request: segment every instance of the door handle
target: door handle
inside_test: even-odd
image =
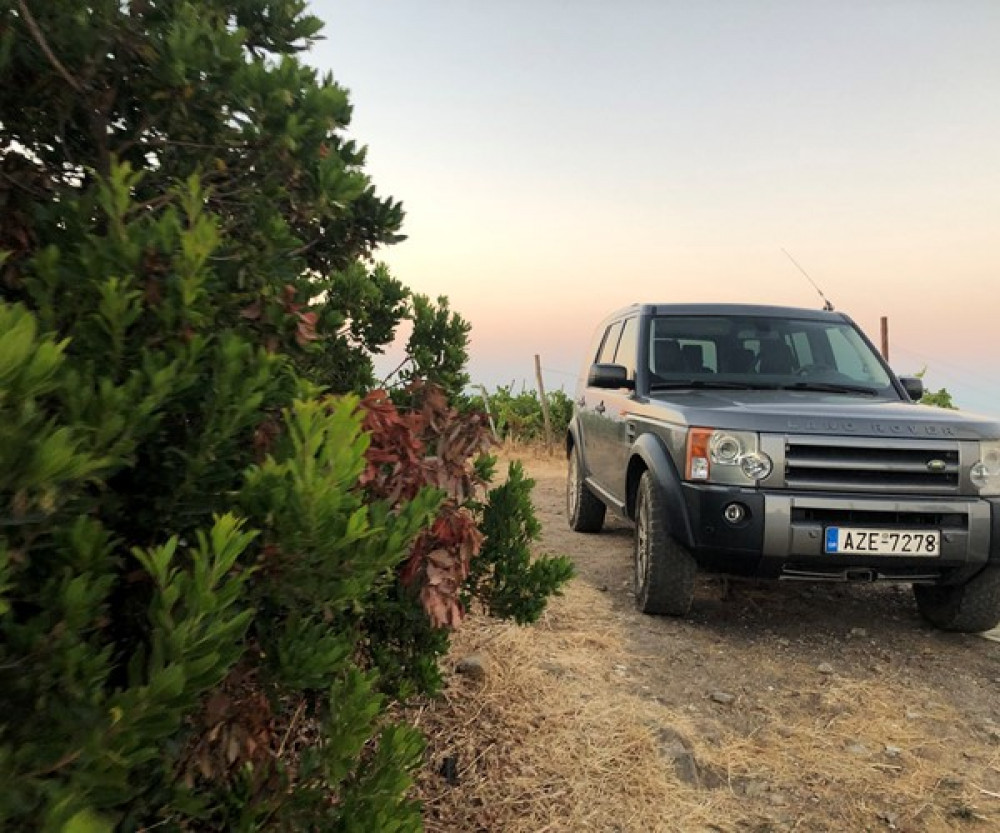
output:
[[[595,408],[595,412],[599,414],[605,414],[606,408],[604,404],[602,400]]]

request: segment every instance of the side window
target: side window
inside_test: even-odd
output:
[[[622,329],[622,323],[618,322],[608,327],[600,350],[596,361],[599,363],[612,363],[621,333]]]
[[[614,359],[615,363],[624,366],[628,371],[629,379],[635,379],[638,329],[638,321],[635,317],[626,320]]]

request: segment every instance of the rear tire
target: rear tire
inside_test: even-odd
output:
[[[647,471],[641,477],[636,498],[635,536],[634,541],[635,571],[635,599],[637,608],[644,613],[674,616],[682,616],[688,613],[692,604],[697,567],[693,556],[669,535],[665,509],[652,474]]]
[[[569,467],[566,490],[567,516],[570,528],[577,532],[592,533],[601,532],[606,513],[606,505],[593,494],[585,484],[578,449],[574,446],[569,455]]]
[[[996,628],[1000,622],[1000,565],[989,565],[962,585],[914,585],[913,589],[919,611],[925,620],[941,630],[968,633],[976,633]]]

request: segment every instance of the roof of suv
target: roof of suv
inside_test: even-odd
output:
[[[737,315],[792,318],[802,318],[822,320],[834,319],[842,321],[848,318],[844,313],[807,308],[745,304],[720,303],[638,303],[618,310],[609,317],[614,318],[630,312],[641,312],[648,315]]]

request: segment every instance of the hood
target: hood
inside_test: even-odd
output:
[[[671,422],[764,432],[785,433],[968,439],[1000,439],[1000,422],[995,418],[977,414],[891,400],[804,391],[710,390],[706,391],[672,391],[654,394],[649,400],[655,415],[658,411]]]

